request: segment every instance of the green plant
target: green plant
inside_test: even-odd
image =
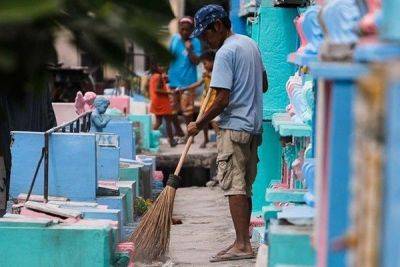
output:
[[[147,200],[141,197],[139,197],[135,199],[134,205],[134,209],[137,216],[143,216],[147,211],[152,204],[152,201],[149,199],[147,199]]]

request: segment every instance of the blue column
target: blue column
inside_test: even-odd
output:
[[[329,139],[328,186],[329,190],[328,205],[328,258],[327,262],[329,266],[335,267],[346,266],[345,259],[346,254],[344,250],[338,251],[333,251],[329,248],[333,241],[338,238],[345,235],[347,231],[349,223],[349,214],[348,210],[350,201],[350,180],[351,158],[351,145],[353,138],[353,132],[354,120],[352,112],[355,90],[355,85],[353,81],[339,81],[333,81],[330,116],[330,134]]]
[[[326,181],[327,185],[327,203],[320,209],[327,209],[327,230],[318,232],[326,237],[326,244],[318,244],[320,249],[326,249],[326,251],[319,251],[319,254],[324,255],[324,261],[328,267],[341,267],[347,266],[346,261],[346,251],[336,251],[332,249],[332,243],[337,239],[344,236],[347,232],[350,223],[349,218],[350,194],[351,156],[352,144],[354,139],[353,132],[354,125],[353,110],[354,99],[356,88],[355,80],[359,77],[367,72],[367,68],[361,64],[339,63],[331,63],[323,62],[311,64],[311,71],[313,76],[319,79],[324,79],[326,85],[322,88],[318,88],[318,90],[329,90],[328,95],[328,101],[325,108],[328,113],[327,120],[323,123],[328,135],[328,142],[326,150],[323,152],[327,160],[327,171],[317,178]]]
[[[386,162],[383,196],[384,198],[382,206],[382,217],[383,221],[382,225],[381,246],[381,266],[385,267],[400,266],[399,250],[400,246],[400,233],[399,229],[400,221],[400,182],[399,177],[400,155],[400,119],[399,121],[400,107],[399,103],[400,95],[400,78],[397,81],[389,83],[389,87],[387,92],[386,105]]]
[[[381,262],[383,267],[396,266],[400,266],[400,261],[398,254],[400,243],[400,233],[397,228],[400,224],[400,187],[398,167],[400,164],[400,122],[399,118],[400,110],[399,102],[400,96],[400,80],[389,83],[387,95],[386,106],[387,117],[386,122],[386,155],[387,155],[384,184],[384,198],[382,207],[383,211],[383,225],[381,240]],[[381,37],[384,39],[400,42],[400,21],[398,16],[400,8],[400,1],[396,0],[385,0],[382,4],[383,8]]]
[[[265,198],[265,191],[268,187],[272,180],[280,180],[281,166],[282,168],[281,158],[282,148],[279,141],[279,137],[276,132],[272,125],[271,120],[263,120],[263,133],[262,137],[263,141],[263,145],[259,147],[258,152],[259,162],[257,170],[257,177],[253,185],[253,212],[261,211],[262,207],[267,204]]]
[[[232,23],[232,27],[234,32],[240,34],[246,35],[247,34],[246,29],[246,19],[241,17],[239,17],[240,4],[240,0],[231,0],[230,3],[230,19]]]
[[[382,23],[380,31],[382,39],[394,41],[400,42],[400,22],[399,15],[400,5],[400,1],[396,0],[386,0],[382,1]]]

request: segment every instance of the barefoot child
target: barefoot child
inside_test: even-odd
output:
[[[204,89],[202,97],[202,105],[204,101],[207,94],[209,90],[212,90],[210,98],[204,110],[207,111],[214,101],[216,96],[216,91],[211,89],[210,86],[211,77],[215,55],[215,52],[212,50],[207,50],[199,57],[204,66],[205,71],[203,74],[203,79],[189,86],[184,89],[194,90],[200,85],[204,84]],[[203,128],[204,136],[204,142],[200,146],[200,148],[206,148],[206,144],[209,142],[208,133],[208,124]],[[210,124],[217,134],[219,130],[217,124],[215,121],[211,121]]]
[[[172,94],[172,92],[168,87],[166,81],[166,76],[164,71],[162,67],[157,64],[153,64],[151,68],[151,74],[149,84],[149,91],[151,104],[150,107],[150,112],[156,116],[156,122],[153,127],[154,130],[157,130],[161,126],[163,119],[165,120],[167,133],[170,145],[172,147],[176,146],[176,142],[173,137],[172,128],[172,108],[170,103],[169,94]]]

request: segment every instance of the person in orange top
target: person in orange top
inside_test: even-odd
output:
[[[150,105],[150,112],[156,116],[156,121],[153,127],[154,130],[158,130],[164,120],[166,124],[166,128],[169,141],[171,147],[175,147],[177,144],[173,137],[172,126],[172,116],[173,112],[170,100],[169,95],[173,93],[168,87],[166,82],[167,77],[165,72],[163,68],[157,64],[152,64],[151,69],[151,74],[149,82],[149,91],[151,104]]]
[[[215,100],[216,96],[216,91],[210,88],[211,77],[215,56],[215,51],[211,50],[206,50],[208,51],[203,52],[200,59],[203,64],[205,71],[203,74],[203,79],[196,82],[184,89],[194,90],[200,85],[204,84],[204,88],[202,96],[202,105],[204,101],[207,94],[209,90],[213,90],[211,92],[210,98],[205,108],[205,112],[209,109]],[[206,148],[206,144],[209,142],[208,133],[208,125],[203,128],[204,136],[204,142],[200,146],[200,148]],[[211,120],[210,124],[218,135],[219,130],[217,122]]]

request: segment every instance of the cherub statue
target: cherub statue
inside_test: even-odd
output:
[[[302,14],[300,15],[294,19],[294,23],[296,28],[296,30],[300,38],[300,46],[296,52],[302,54],[307,44],[307,40],[304,34],[303,28],[304,16],[304,15]]]
[[[81,91],[78,91],[78,92],[75,99],[75,103],[76,113],[79,115],[85,112],[87,112],[93,110],[94,106],[94,101],[96,98],[96,94],[93,92],[86,92],[84,96]]]
[[[303,14],[303,20],[301,26],[303,33],[307,43],[304,49],[304,54],[313,55],[317,55],[317,54],[322,43],[324,38],[322,29],[318,19],[318,14],[320,11],[320,7],[317,5],[308,8]]]
[[[324,31],[325,39],[320,50],[320,56],[323,61],[351,61],[352,59],[355,44],[358,40],[359,22],[361,18],[360,10],[356,3],[356,0],[330,0],[324,6],[321,13],[321,24]]]
[[[91,131],[94,132],[103,132],[103,130],[111,119],[110,117],[104,114],[110,104],[110,102],[107,98],[103,97],[97,97],[94,101],[94,107],[95,107],[91,115]]]

